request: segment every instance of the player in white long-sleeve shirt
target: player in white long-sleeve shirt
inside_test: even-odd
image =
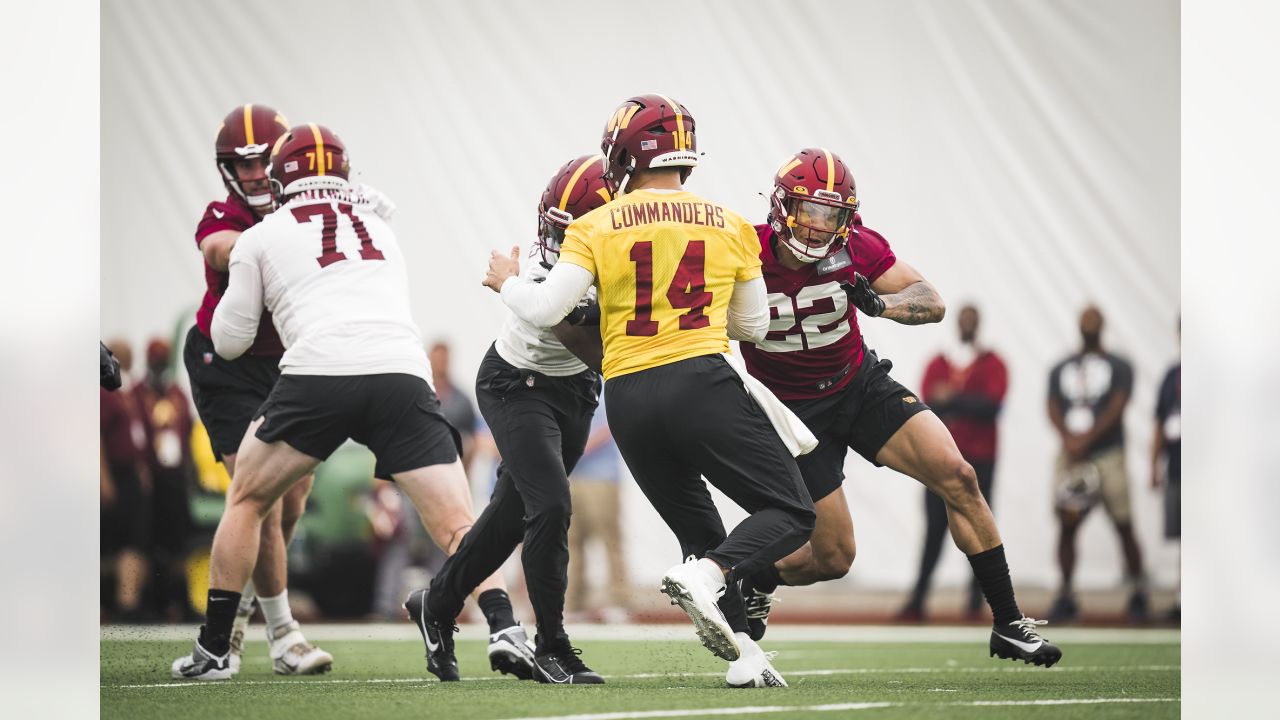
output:
[[[576,656],[562,622],[568,563],[567,540],[571,509],[568,475],[584,451],[601,388],[600,375],[567,349],[558,336],[578,330],[599,349],[598,314],[594,288],[587,288],[575,298],[577,307],[557,329],[537,326],[511,312],[481,364],[476,382],[476,398],[503,460],[490,503],[453,556],[448,559],[427,590],[418,591],[409,601],[426,605],[427,634],[448,635],[474,583],[498,569],[521,542],[524,573],[538,628],[534,678],[542,682],[560,684],[599,684],[605,682]],[[538,213],[539,238],[520,277],[535,284],[543,281],[556,262],[565,230],[573,219],[605,204],[612,197],[604,185],[602,155],[578,157],[559,168],[544,191]],[[440,657],[439,664],[449,665],[453,658]]]
[[[274,146],[269,174],[282,207],[240,236],[230,256],[229,285],[212,318],[211,333],[216,353],[230,360],[251,346],[264,308],[270,310],[286,350],[281,362],[282,375],[245,435],[212,549],[207,618],[191,655],[173,661],[174,677],[213,680],[230,678],[228,647],[235,607],[256,559],[260,521],[278,497],[350,438],[369,446],[376,458],[375,476],[395,481],[417,508],[429,533],[442,548],[453,550],[474,521],[467,482],[459,459],[458,436],[439,410],[421,337],[410,313],[407,271],[394,232],[347,183],[348,161],[343,142],[327,128],[311,124],[294,127]],[[513,661],[529,667],[532,659],[508,604],[503,618],[521,642],[505,642]],[[493,577],[480,584],[483,590],[501,590],[501,580]]]

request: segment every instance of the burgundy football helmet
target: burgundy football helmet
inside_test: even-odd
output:
[[[220,126],[215,142],[215,158],[218,169],[229,192],[235,194],[256,210],[269,211],[275,201],[270,192],[252,194],[246,193],[236,170],[235,162],[241,159],[266,158],[277,139],[287,132],[289,126],[284,117],[274,109],[264,105],[246,104],[228,113]]]
[[[667,167],[687,168],[681,172],[681,181],[685,181],[698,160],[695,135],[695,122],[685,107],[665,95],[648,94],[630,98],[613,113],[605,128],[601,148],[606,160],[606,181],[612,194],[617,195],[624,189],[634,170]]]
[[[348,188],[349,162],[344,143],[330,128],[312,123],[307,123],[293,127],[277,141],[271,153],[268,171],[277,200],[282,201],[289,196],[309,190],[342,190]]]
[[[538,239],[534,250],[540,254],[543,265],[548,267],[556,263],[567,226],[576,219],[614,199],[604,177],[605,169],[603,154],[581,156],[565,164],[553,175],[542,194],[538,207]]]
[[[807,148],[799,151],[782,163],[775,176],[775,186],[770,198],[769,224],[782,242],[801,262],[812,263],[836,253],[847,243],[859,205],[853,176],[839,156],[823,148]],[[803,237],[795,236],[799,228]]]

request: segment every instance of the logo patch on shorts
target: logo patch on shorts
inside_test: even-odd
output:
[[[534,387],[535,379],[533,375],[531,375],[526,377],[526,385],[531,388]]]
[[[213,353],[209,352],[204,352],[202,356],[203,362],[207,365],[212,363],[213,357]]]
[[[917,398],[913,396],[907,396],[902,399],[905,404],[913,404],[917,402]]]

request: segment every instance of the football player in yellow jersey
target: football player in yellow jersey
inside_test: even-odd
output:
[[[678,538],[685,561],[663,575],[663,591],[690,616],[704,645],[731,664],[728,682],[736,686],[784,685],[783,681],[748,635],[738,580],[800,548],[812,532],[815,513],[791,451],[739,374],[726,358],[730,339],[760,341],[769,323],[757,237],[751,224],[734,212],[682,189],[697,160],[694,120],[685,108],[666,96],[652,94],[629,98],[609,119],[602,143],[607,181],[618,198],[576,220],[568,227],[558,262],[541,285],[519,278],[518,247],[508,256],[493,252],[484,284],[499,292],[505,304],[522,319],[541,327],[553,326],[567,315],[592,283],[598,290],[608,420],[620,450],[641,489]],[[728,535],[701,475],[751,514]]]

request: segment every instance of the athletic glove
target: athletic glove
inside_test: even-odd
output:
[[[575,326],[599,326],[600,322],[600,306],[596,303],[588,301],[578,305],[565,317],[565,321],[569,324]]]
[[[115,390],[121,387],[122,382],[119,364],[111,352],[104,344],[100,342],[100,386],[108,390]]]
[[[885,304],[881,297],[872,289],[870,281],[859,273],[855,273],[855,281],[852,285],[846,281],[841,281],[841,286],[852,303],[864,314],[871,317],[878,317],[885,309]]]
[[[385,221],[390,221],[396,212],[397,206],[391,199],[378,190],[366,184],[360,184],[353,187],[353,194],[357,201],[369,204],[376,214]]]

